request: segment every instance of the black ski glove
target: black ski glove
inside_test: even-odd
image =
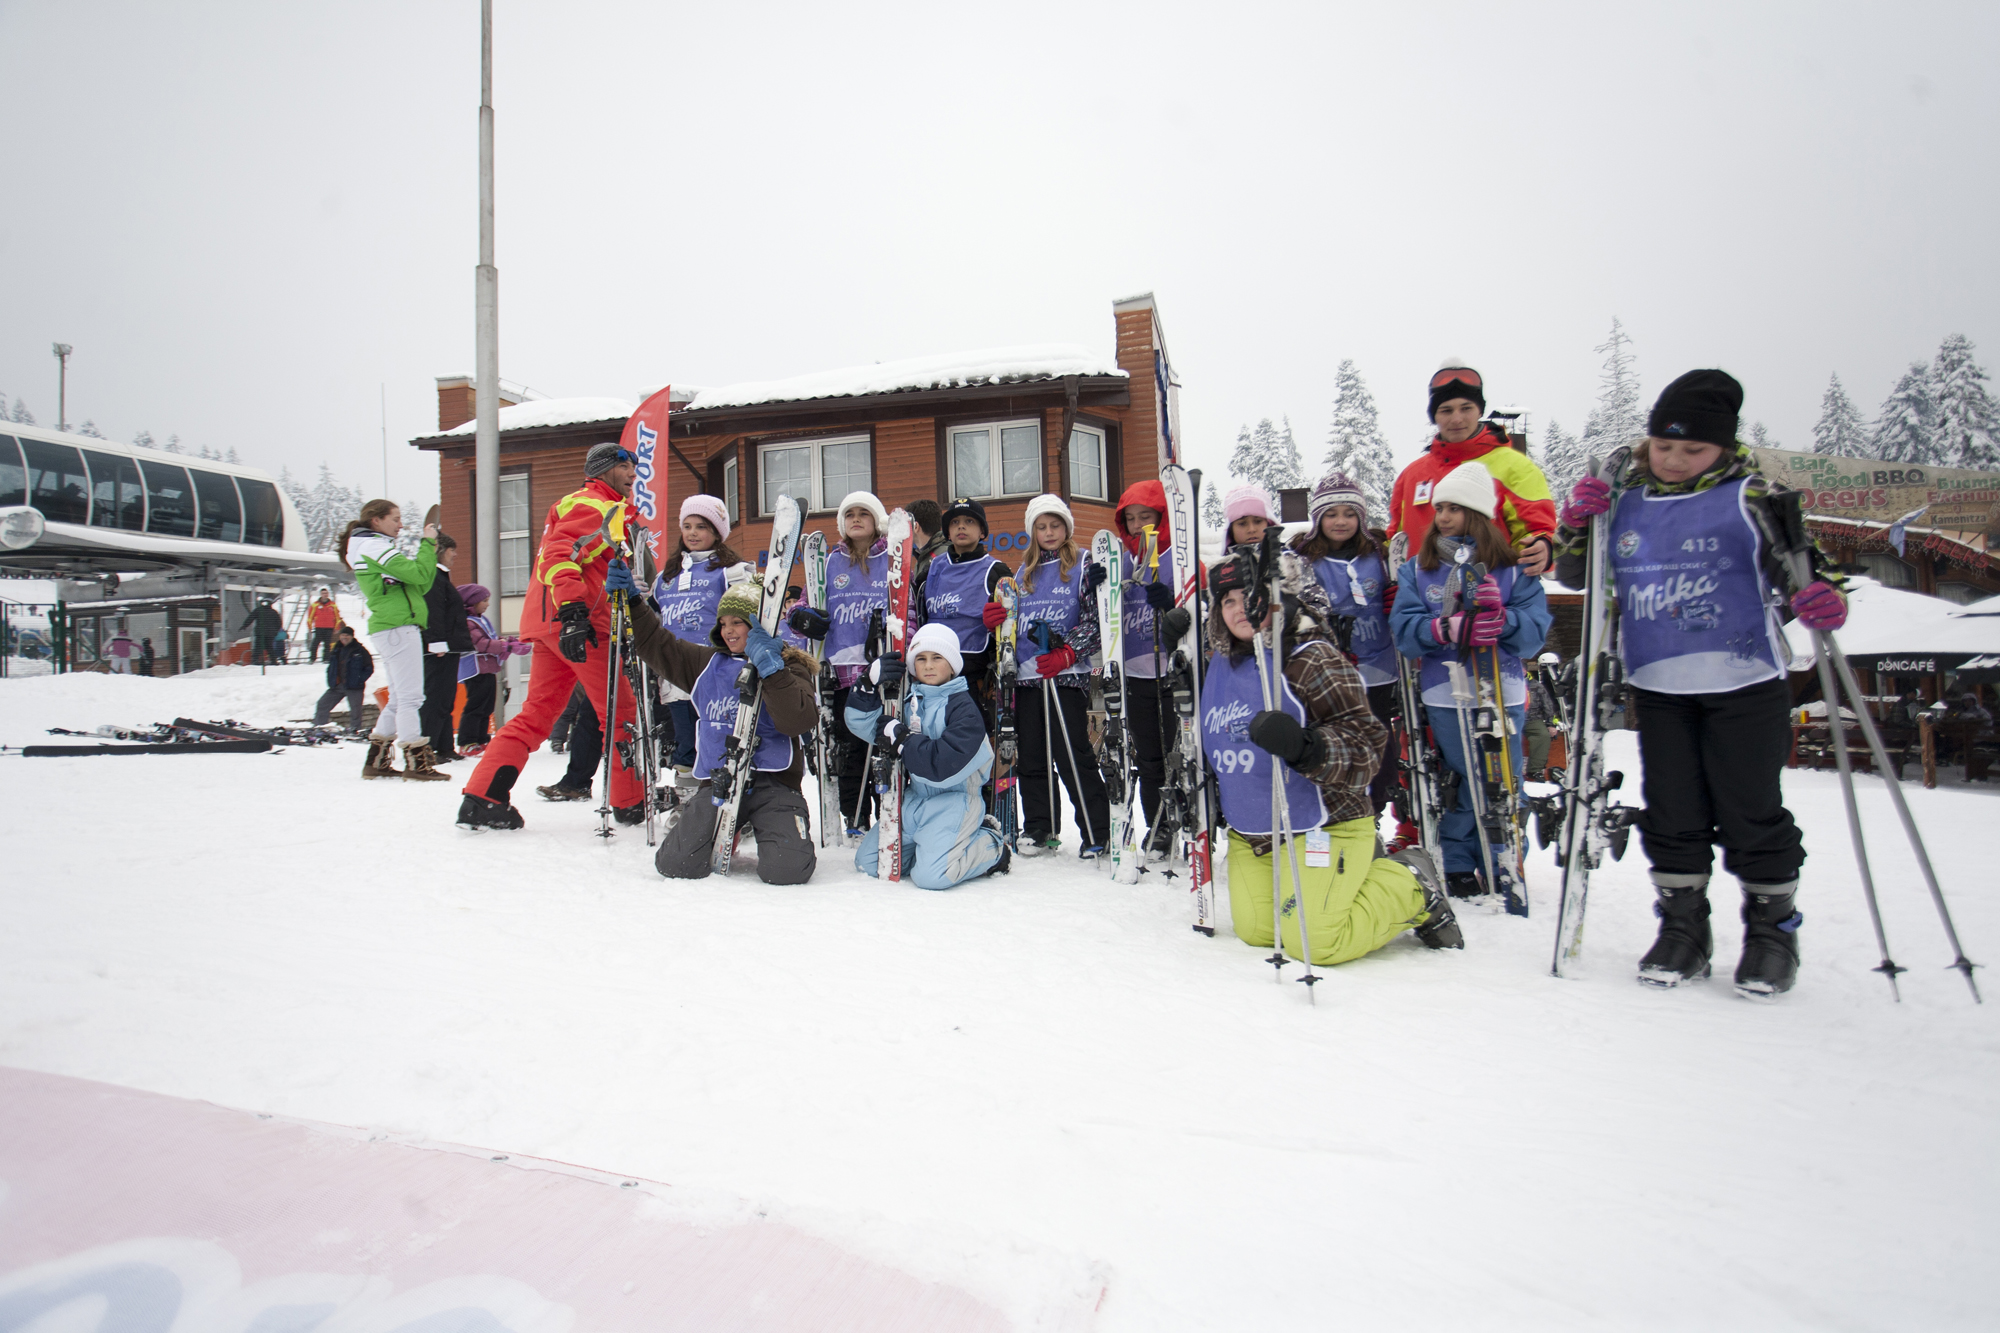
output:
[[[1247,728],[1252,742],[1297,770],[1317,769],[1324,761],[1324,742],[1320,736],[1286,713],[1274,710],[1262,710],[1253,715]]]
[[[903,680],[906,674],[906,667],[902,658],[894,654],[886,654],[872,662],[867,675],[868,680],[885,694]]]
[[[1158,634],[1156,640],[1163,650],[1180,641],[1188,632],[1192,624],[1192,613],[1185,608],[1176,607],[1167,612],[1158,619]]]
[[[1091,596],[1105,582],[1108,575],[1107,567],[1100,564],[1092,564],[1084,578],[1082,592],[1085,597]]]
[[[876,739],[877,749],[894,760],[900,760],[903,747],[909,736],[909,728],[902,720],[890,718],[881,722]]]
[[[589,609],[581,600],[563,604],[559,609],[561,628],[558,645],[559,652],[566,659],[574,663],[586,662],[589,648],[598,646],[598,637],[591,622]]]
[[[1169,586],[1157,581],[1145,584],[1145,598],[1149,607],[1157,613],[1164,613],[1174,608],[1175,601],[1173,591]]]
[[[824,611],[808,606],[801,606],[792,610],[788,622],[793,631],[811,640],[823,640],[830,630],[830,619]]]

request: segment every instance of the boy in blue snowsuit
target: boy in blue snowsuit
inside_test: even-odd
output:
[[[910,640],[908,677],[902,718],[884,719],[881,698],[904,680],[905,662],[892,654],[876,659],[852,688],[844,716],[854,735],[874,738],[878,751],[885,751],[901,763],[907,780],[902,802],[902,878],[924,889],[942,890],[990,873],[1007,871],[1010,856],[995,821],[984,812],[983,786],[994,762],[983,715],[962,674],[963,658],[956,632],[939,622],[919,629]],[[879,827],[868,830],[856,853],[856,868],[869,875],[877,875]]]

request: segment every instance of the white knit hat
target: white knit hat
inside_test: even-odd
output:
[[[1035,521],[1041,514],[1052,514],[1061,518],[1071,536],[1076,531],[1072,512],[1061,498],[1053,494],[1042,494],[1029,501],[1026,507],[1024,523],[1032,541]]]
[[[946,658],[955,674],[963,674],[963,656],[956,632],[944,624],[933,622],[918,629],[909,642],[906,649],[906,659],[911,663],[920,652],[934,652]]]
[[[1495,517],[1498,505],[1496,487],[1491,473],[1477,460],[1461,464],[1436,484],[1431,497],[1431,504],[1453,503],[1491,519]]]
[[[843,516],[849,508],[858,507],[866,509],[875,517],[878,536],[886,534],[888,523],[888,514],[881,500],[869,491],[857,490],[846,495],[841,501],[836,511],[836,517]]]

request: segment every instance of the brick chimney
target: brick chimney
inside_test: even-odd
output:
[[[1158,428],[1158,393],[1153,352],[1164,349],[1164,335],[1154,296],[1151,292],[1114,302],[1117,364],[1131,376],[1131,405],[1126,419],[1127,479],[1142,475],[1142,462],[1149,454],[1154,458],[1153,475],[1168,462]]]
[[[436,378],[439,414],[438,431],[442,433],[473,419],[476,414],[476,393],[473,379],[467,375]],[[499,404],[503,407],[516,405],[521,399],[508,392],[504,385],[499,394]]]

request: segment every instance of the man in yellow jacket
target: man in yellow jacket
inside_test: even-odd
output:
[[[1431,378],[1429,414],[1438,431],[1425,454],[1402,471],[1393,488],[1387,533],[1392,538],[1399,532],[1408,532],[1410,551],[1415,554],[1433,518],[1431,496],[1438,482],[1463,463],[1478,459],[1495,480],[1499,496],[1499,514],[1521,556],[1521,573],[1537,577],[1550,567],[1558,512],[1540,467],[1514,446],[1503,428],[1481,422],[1486,405],[1480,372],[1448,359]]]

